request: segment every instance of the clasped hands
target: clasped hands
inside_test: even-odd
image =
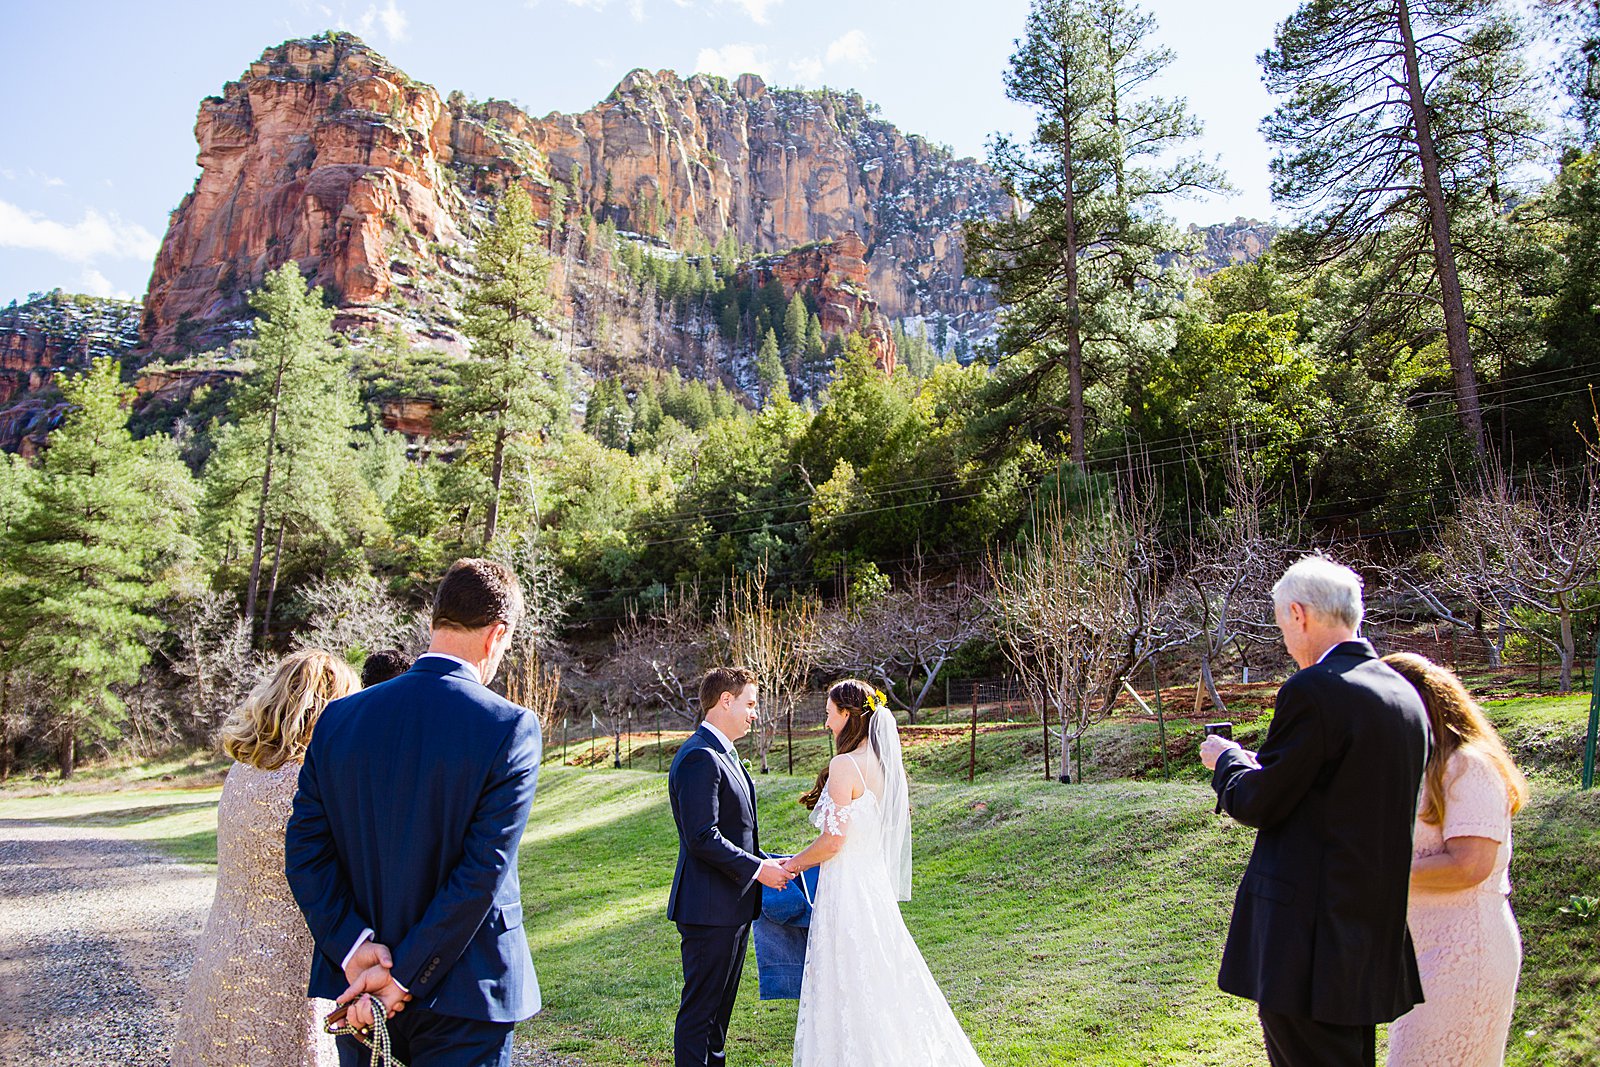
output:
[[[756,876],[757,880],[762,884],[771,888],[780,889],[786,888],[798,872],[789,868],[789,860],[780,861],[768,858],[763,860]]]
[[[386,946],[369,940],[352,954],[344,969],[345,976],[350,985],[335,1003],[342,1005],[349,1004],[346,1021],[349,1026],[362,1031],[370,1029],[374,1022],[372,1008],[365,994],[372,993],[385,1005],[386,1017],[392,1017],[404,1008],[411,997],[391,976],[393,961],[390,951]]]

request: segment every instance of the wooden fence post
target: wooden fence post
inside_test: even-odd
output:
[[[1051,780],[1050,743],[1050,735],[1047,718],[1047,711],[1041,702],[1040,713],[1044,755],[1044,776],[1046,781]]]
[[[971,728],[969,738],[969,760],[968,779],[969,783],[973,782],[975,773],[976,738],[977,734],[978,704],[976,690],[974,690],[971,712]]]

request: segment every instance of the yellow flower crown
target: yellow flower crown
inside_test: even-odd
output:
[[[866,700],[867,710],[875,713],[887,707],[887,695],[882,691],[875,688],[870,691]]]

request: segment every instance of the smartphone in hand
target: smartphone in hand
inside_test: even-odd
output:
[[[1232,740],[1232,723],[1225,721],[1205,724],[1204,729],[1205,736],[1218,736],[1228,740]]]

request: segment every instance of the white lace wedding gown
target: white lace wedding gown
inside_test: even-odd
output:
[[[840,852],[821,866],[804,967],[793,1062],[796,1067],[926,1067],[981,1067],[981,1063],[938,987],[904,923],[886,865],[879,797],[869,789],[842,808],[824,791],[810,818],[817,829],[846,837]],[[862,763],[873,763],[871,755],[862,755]]]

